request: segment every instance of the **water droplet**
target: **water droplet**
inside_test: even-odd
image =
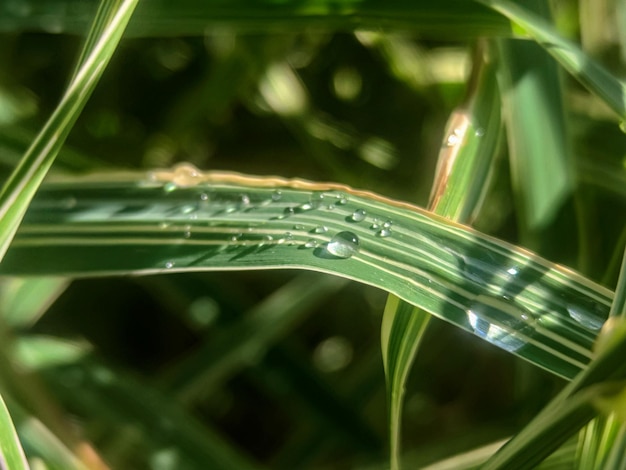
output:
[[[374,218],[372,223],[370,227],[370,229],[375,230],[379,229],[382,223],[380,219],[376,217],[377,218]]]
[[[179,187],[173,182],[168,182],[163,185],[163,191],[166,193],[170,193],[176,190]]]
[[[188,238],[187,239],[191,237],[191,225],[186,225],[184,228],[184,238]]]
[[[328,252],[336,257],[345,259],[349,258],[358,252],[359,248],[359,240],[357,235],[349,231],[342,231],[337,234],[331,239],[326,248]]]
[[[530,312],[519,306],[506,297],[497,297],[481,294],[475,298],[467,312],[468,320],[476,335],[509,352],[515,352],[528,343],[530,337],[534,332],[533,324],[534,320]]]
[[[185,187],[192,186],[197,184],[198,180],[202,175],[200,171],[193,165],[184,161],[183,163],[177,164],[173,169],[172,182],[181,187]]]
[[[315,209],[319,207],[319,203],[306,202],[296,207],[296,212],[304,212],[309,211]]]
[[[383,228],[390,229],[393,224],[393,222],[389,219],[387,219],[383,224]]]
[[[294,230],[304,230],[305,228],[305,226],[301,224],[295,224],[293,227]]]
[[[479,127],[475,131],[475,136],[480,137],[484,136],[485,132],[485,130],[484,129]]]
[[[318,244],[317,240],[313,239],[310,239],[305,243],[304,247],[307,248],[315,248],[319,245]]]
[[[174,267],[175,263],[172,261],[169,261],[165,262],[165,267],[166,269],[170,269]]]
[[[231,236],[230,240],[231,242],[235,242],[239,241],[239,239],[244,235],[241,233],[237,234],[236,234],[232,236]]]
[[[356,222],[360,222],[366,219],[366,211],[362,209],[358,209],[353,212],[353,213],[351,217],[352,221]]]
[[[282,197],[282,191],[278,190],[274,190],[271,196],[272,201],[279,201]]]
[[[330,204],[327,206],[327,210],[331,210],[331,211],[335,209],[335,205],[334,204]]]
[[[579,297],[575,301],[566,303],[566,308],[570,317],[585,328],[594,332],[600,330],[606,319],[608,307],[603,311],[601,304],[585,297]]]
[[[381,228],[376,234],[376,236],[383,238],[385,238],[391,236],[392,234],[391,230],[387,228]]]
[[[339,205],[343,205],[347,203],[348,201],[347,197],[342,193],[340,193],[336,195],[336,204]]]
[[[329,230],[328,229],[326,226],[318,226],[314,229],[314,233],[320,234],[325,233]]]
[[[291,207],[286,207],[283,212],[285,216],[291,216],[295,214],[296,212],[295,208],[290,206]]]
[[[240,203],[244,205],[249,205],[251,201],[249,195],[245,194],[241,194],[239,197],[240,199]]]
[[[209,198],[208,194],[206,193],[201,193],[200,195],[200,199],[203,201],[207,201]]]
[[[324,198],[324,193],[322,192],[317,192],[319,193],[315,193],[311,194],[310,198],[310,202],[313,203],[317,203],[319,204]]]
[[[450,134],[448,136],[445,143],[446,146],[451,147],[457,145],[461,142],[463,134],[464,133],[462,129],[457,128]]]
[[[166,229],[170,226],[168,223],[164,222],[160,222],[159,224],[159,228],[163,230]]]

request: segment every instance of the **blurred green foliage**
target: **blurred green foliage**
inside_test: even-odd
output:
[[[215,468],[329,469],[386,468],[385,386],[378,337],[386,293],[313,274],[263,271],[255,272],[192,273],[138,278],[74,280],[52,305],[11,331],[16,343],[42,337],[41,356],[22,360],[32,368],[42,368],[42,358],[60,357],[36,379],[64,416],[113,468],[202,468],[213,457]],[[480,7],[475,17],[498,27],[475,29],[472,22],[458,20],[449,40],[446,17],[429,29],[410,31],[400,17],[396,26],[350,32],[349,20],[332,12],[346,2],[317,2],[324,16],[286,28],[287,19],[263,28],[263,18],[247,15],[241,1],[217,26],[173,18],[161,29],[148,22],[150,12],[162,8],[164,19],[175,3],[146,2],[112,60],[51,172],[85,172],[102,169],[167,167],[185,160],[201,168],[341,182],[426,206],[447,119],[465,97],[477,33],[509,35],[507,22]],[[439,322],[429,327],[407,385],[403,438],[410,469],[511,434],[522,427],[563,386],[561,381],[470,335]],[[565,106],[563,112],[569,140],[567,150],[575,184],[529,243],[547,259],[564,262],[613,288],[625,242],[626,138],[609,110],[569,78],[561,76]],[[0,22],[0,165],[5,178],[60,99],[81,46],[85,14],[72,23],[72,8],[83,8],[82,2],[54,2],[49,7],[67,8],[57,16],[28,10],[24,22],[6,15]],[[520,244],[521,207],[511,183],[507,144],[499,149],[491,185],[475,226],[500,238]],[[593,55],[618,74],[624,71],[623,38],[618,31],[602,40],[595,36]],[[581,30],[574,1],[553,2],[556,23],[570,36],[592,41],[593,30]],[[317,285],[314,297],[298,306],[286,325],[263,320],[249,325],[251,316],[267,307],[271,313],[300,298],[307,284]],[[38,285],[30,295],[56,298],[56,289]],[[19,401],[19,392],[0,375],[0,389]],[[21,12],[27,1],[7,0],[0,8]],[[70,344],[79,358],[70,361],[62,354]],[[526,135],[539,148],[545,135]],[[19,403],[33,413],[44,404]],[[396,13],[407,5],[394,1]],[[10,290],[13,279],[1,279]],[[206,373],[212,380],[197,380]]]

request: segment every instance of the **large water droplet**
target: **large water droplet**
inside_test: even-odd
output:
[[[566,306],[567,311],[570,317],[586,329],[593,331],[597,331],[601,329],[606,319],[606,311],[603,312],[600,304],[589,299],[580,297],[576,299],[576,301],[567,303]]]
[[[359,248],[359,240],[357,235],[349,231],[342,231],[337,234],[331,239],[326,248],[329,253],[336,257],[345,259],[349,258],[358,252]]]
[[[356,209],[351,216],[351,220],[355,222],[360,222],[366,219],[366,211],[362,209]]]
[[[484,295],[480,295],[475,298],[467,312],[468,320],[476,335],[509,352],[515,352],[527,344],[534,331],[534,320],[529,311],[517,305],[507,298]]]

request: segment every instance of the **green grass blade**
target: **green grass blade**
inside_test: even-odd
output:
[[[626,248],[624,252],[621,265],[620,274],[616,288],[615,293],[614,299],[612,304],[610,312],[610,316],[615,317],[626,317]]]
[[[422,338],[430,319],[428,313],[400,299],[394,295],[390,295],[386,303],[381,330],[381,344],[387,387],[387,393],[389,420],[390,448],[390,469],[400,469],[400,445],[401,423],[405,386],[408,375]]]
[[[504,117],[506,124],[513,185],[518,201],[522,235],[526,245],[530,247],[537,247],[540,241],[531,239],[550,224],[569,196],[574,185],[569,138],[566,127],[561,82],[557,63],[536,43],[520,40],[507,39],[499,41],[500,85],[503,90]],[[543,0],[530,4],[545,16],[549,15],[549,7]],[[529,136],[541,136],[536,139]]]
[[[430,205],[435,213],[453,220],[466,222],[475,214],[483,199],[493,158],[498,144],[500,127],[499,114],[500,102],[495,80],[493,64],[484,64],[482,55],[486,52],[484,43],[477,48],[474,76],[469,89],[467,103],[452,114],[446,130],[432,192]],[[399,299],[394,295],[389,295],[384,312],[381,333],[381,340],[387,387],[389,422],[391,469],[400,468],[400,447],[401,421],[406,380],[430,318],[428,313]]]
[[[626,375],[626,365],[623,360],[626,350],[626,325],[622,320],[610,332],[610,340],[606,341],[600,352],[584,371],[565,387],[557,397],[518,434],[480,468],[491,469],[507,469],[513,465],[517,468],[531,468],[555,450],[573,434],[580,429],[597,414],[598,400],[609,401],[623,392]]]
[[[186,165],[170,171],[154,172],[149,179],[144,174],[116,175],[46,184],[34,200],[25,223],[0,268],[4,274],[46,274],[88,276],[115,274],[143,274],[200,270],[295,268],[321,271],[376,286],[563,377],[571,378],[588,364],[596,332],[608,314],[612,292],[563,267],[557,266],[523,250],[409,205],[345,187],[279,179],[215,173],[202,174]],[[358,247],[335,237],[346,230],[360,238]],[[391,232],[381,234],[380,221],[390,220]]]
[[[68,286],[69,280],[64,278],[52,277],[44,277],[42,278],[8,278],[0,280],[0,313],[3,317],[2,319],[10,328],[22,328],[30,326],[42,316],[48,308]]]
[[[418,30],[422,34],[428,34],[449,39],[453,37],[470,37],[487,34],[509,34],[511,28],[503,18],[480,5],[464,0],[445,0],[437,3],[426,0],[377,0],[366,2],[319,0],[311,2],[290,1],[278,2],[267,0],[252,2],[245,0],[231,0],[227,2],[216,0],[199,1],[195,0],[182,0],[175,3],[164,1],[145,1],[138,10],[136,20],[130,25],[129,34],[133,36],[161,36],[204,35],[208,27],[227,26],[239,29],[269,31],[301,31],[307,27],[321,27],[334,29],[353,30],[357,28],[379,28],[383,25],[388,28]],[[93,3],[68,0],[50,0],[45,2],[29,2],[27,14],[11,2],[0,4],[0,31],[45,30],[49,24],[56,32],[82,33],[96,11]]]
[[[29,468],[15,428],[5,404],[0,395],[0,468],[11,470],[28,470]]]
[[[506,0],[478,0],[479,2],[489,6],[504,15],[521,28],[551,54],[561,65],[565,69],[590,91],[603,100],[617,115],[621,119],[626,119],[626,83],[615,77],[599,64],[586,54],[576,45],[570,41],[565,39],[550,25],[543,19],[534,14],[524,7]]]
[[[95,47],[66,91],[59,104],[18,165],[0,191],[0,260],[5,253],[16,231],[31,200],[49,169],[96,84],[118,43],[138,0],[126,0],[119,8]]]

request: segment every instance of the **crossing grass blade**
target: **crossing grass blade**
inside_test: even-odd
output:
[[[467,222],[476,214],[484,198],[492,164],[497,149],[500,136],[500,100],[495,81],[494,65],[484,60],[488,50],[485,42],[476,48],[474,71],[466,102],[450,118],[445,132],[432,191],[430,205],[434,213],[458,222]],[[384,311],[381,332],[381,344],[387,384],[387,395],[389,420],[390,464],[392,469],[400,469],[400,441],[405,384],[430,318],[428,313],[390,294]]]
[[[15,233],[32,198],[48,171],[82,109],[96,85],[106,65],[110,59],[136,6],[137,0],[125,0],[119,7],[88,56],[82,59],[82,65],[67,89],[59,104],[0,191],[0,261]],[[88,47],[92,47],[92,43],[88,42]]]
[[[0,397],[0,468],[14,470],[28,470],[29,468],[17,434],[7,408],[1,396]]]
[[[55,277],[42,278],[7,278],[0,280],[0,310],[3,320],[10,328],[24,328],[30,326],[42,316],[48,308],[68,286],[69,279]]]
[[[590,91],[604,101],[617,115],[621,119],[626,118],[626,83],[610,73],[602,66],[586,54],[576,45],[559,34],[552,26],[520,4],[514,3],[507,0],[478,0],[479,2],[489,6],[511,20],[515,24],[520,27],[558,61],[560,65]]]
[[[23,227],[0,268],[2,274],[88,276],[119,274],[149,274],[182,271],[296,268],[325,272],[375,286],[479,336],[562,377],[571,378],[589,363],[592,343],[608,313],[612,292],[561,266],[555,265],[529,252],[462,226],[410,205],[338,185],[220,173],[203,174],[186,164],[172,170],[71,180],[46,184],[31,206]],[[335,237],[346,230],[360,239],[357,247]],[[391,222],[390,236],[382,236],[374,220]],[[359,210],[367,212],[363,221],[353,215]]]

